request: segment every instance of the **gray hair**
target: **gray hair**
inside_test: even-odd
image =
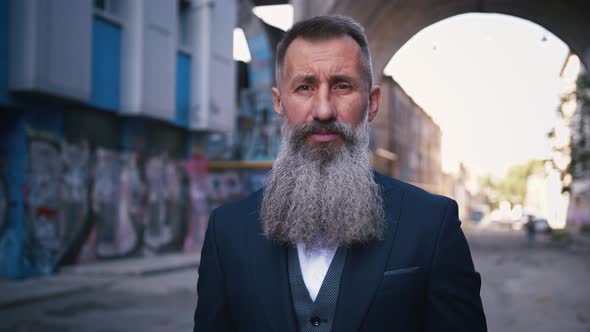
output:
[[[345,36],[349,36],[359,45],[361,52],[361,66],[366,78],[368,89],[371,87],[373,80],[371,56],[366,36],[363,27],[357,22],[350,17],[335,15],[337,16],[319,16],[298,22],[291,27],[285,34],[277,46],[276,53],[275,77],[277,84],[280,82],[282,70],[286,53],[289,46],[295,39],[300,38],[310,41],[322,41]]]
[[[345,123],[334,122],[324,123],[315,120],[290,128],[283,119],[282,131],[284,140],[280,153],[274,163],[264,190],[260,214],[264,235],[280,243],[291,245],[302,243],[309,249],[352,245],[382,238],[384,229],[384,215],[383,202],[379,186],[375,181],[368,160],[368,123],[366,115],[365,120],[355,128]],[[336,133],[343,138],[343,144],[335,145],[331,143],[310,147],[305,142],[305,138],[319,128],[326,129]]]

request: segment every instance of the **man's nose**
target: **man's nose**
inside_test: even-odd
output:
[[[321,121],[334,120],[336,117],[336,110],[331,100],[330,95],[328,89],[320,89],[316,95],[316,100],[315,104],[313,108],[312,115],[314,120]]]

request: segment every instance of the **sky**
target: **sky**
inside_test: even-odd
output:
[[[563,84],[559,75],[569,49],[562,41],[544,28],[529,21],[507,15],[471,13],[452,17],[434,24],[417,33],[394,55],[383,73],[393,77],[413,100],[432,116],[443,132],[441,152],[444,172],[455,171],[461,161],[475,175],[490,174],[495,177],[501,177],[509,166],[525,162],[531,159],[547,158],[551,152],[547,134],[555,124]],[[285,30],[293,23],[293,10],[289,4],[255,9],[255,13],[267,23]]]

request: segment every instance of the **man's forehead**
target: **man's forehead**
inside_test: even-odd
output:
[[[285,54],[285,61],[296,53],[307,52],[313,52],[333,50],[334,47],[356,49],[360,54],[360,47],[353,38],[347,35],[344,35],[327,38],[322,38],[314,39],[299,37],[295,38],[288,47]]]
[[[361,51],[360,47],[352,37],[345,35],[331,38],[321,39],[307,39],[300,37],[296,38],[288,47],[285,56],[283,67],[286,73],[295,66],[299,66],[308,64],[314,60],[321,60],[330,61],[339,59],[342,62],[353,62],[356,64],[360,64]]]

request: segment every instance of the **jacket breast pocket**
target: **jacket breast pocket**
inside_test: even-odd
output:
[[[390,270],[384,272],[382,281],[378,289],[378,293],[383,293],[396,292],[400,294],[412,295],[407,293],[419,292],[425,285],[424,274],[419,266],[414,266],[412,267],[408,267]]]
[[[415,266],[392,269],[384,272],[382,279],[365,319],[367,325],[362,331],[372,331],[383,330],[383,327],[389,327],[393,330],[406,331],[420,331],[424,330],[427,284],[427,272],[424,268]]]

